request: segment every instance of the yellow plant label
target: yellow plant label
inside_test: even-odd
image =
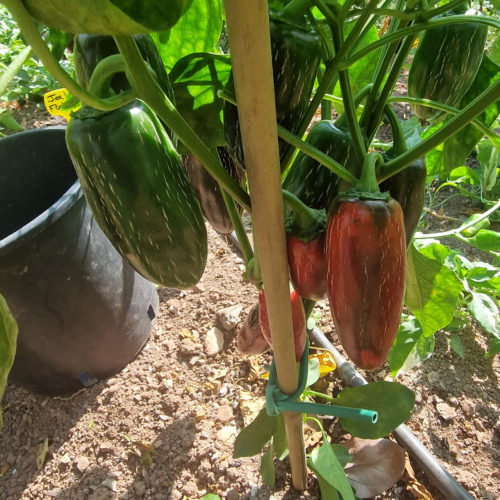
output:
[[[49,114],[53,115],[62,116],[68,121],[70,120],[70,113],[75,110],[82,106],[80,105],[70,110],[62,110],[61,108],[67,97],[69,93],[67,89],[63,88],[51,91],[44,94],[44,103],[47,110]]]

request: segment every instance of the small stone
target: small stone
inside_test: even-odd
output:
[[[226,492],[226,500],[239,500],[240,497],[237,491],[233,489],[231,489]]]
[[[146,488],[146,487],[143,481],[138,481],[134,483],[134,487],[135,493],[137,496],[142,496],[145,494]]]
[[[109,490],[113,492],[116,492],[117,490],[117,480],[113,477],[107,477],[101,484],[101,486],[103,486]]]
[[[229,332],[235,328],[240,321],[240,318],[243,307],[242,305],[233,305],[220,310],[215,314],[221,326],[225,331]]]
[[[88,458],[84,456],[79,456],[81,457],[78,457],[76,464],[77,469],[82,473],[89,467],[90,463],[89,459]]]
[[[11,466],[15,464],[17,458],[16,455],[11,452],[9,452],[7,456],[6,462]]]
[[[236,427],[234,426],[225,426],[218,431],[216,437],[218,441],[223,442],[228,442],[236,433]]]
[[[452,420],[457,416],[455,408],[454,408],[443,402],[444,403],[439,403],[436,405],[436,409],[438,413],[443,420],[448,421]]]
[[[48,496],[52,498],[59,498],[62,496],[63,492],[62,488],[53,488],[55,489],[47,490],[44,493]]]
[[[470,417],[472,417],[474,413],[474,407],[471,402],[466,399],[465,399],[460,402],[460,405],[463,411],[465,416]]]
[[[225,423],[229,422],[230,421],[234,418],[233,413],[232,407],[227,405],[218,408],[217,413],[217,418],[220,422]]]
[[[486,430],[486,429],[482,421],[478,419],[477,419],[475,420],[474,421],[474,425],[478,431],[485,432]]]
[[[70,457],[68,453],[65,453],[60,459],[60,463],[65,464],[69,464],[71,461]]]
[[[441,375],[436,371],[432,371],[427,374],[427,378],[429,382],[429,383],[433,384],[439,381],[441,377]]]
[[[212,327],[206,334],[205,343],[205,351],[208,356],[213,356],[221,352],[224,346],[224,337],[222,331],[216,327]]]
[[[198,284],[192,287],[191,289],[192,293],[199,294],[197,293],[202,293],[205,291],[205,287],[202,284],[198,283]]]
[[[185,338],[180,342],[180,346],[179,349],[181,354],[188,356],[194,355],[198,351],[198,347],[197,346],[191,339]]]

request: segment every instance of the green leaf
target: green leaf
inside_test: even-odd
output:
[[[339,494],[336,489],[332,486],[316,471],[314,471],[314,467],[312,464],[310,459],[308,459],[308,467],[315,472],[317,477],[322,499],[329,500],[340,500]]]
[[[276,432],[277,428],[277,417],[268,415],[265,407],[261,409],[255,420],[246,427],[242,429],[236,438],[233,453],[233,458],[248,457],[256,455],[260,453],[264,447],[271,439]]]
[[[205,495],[200,499],[203,500],[221,500],[219,496],[215,494],[211,493],[209,493]]]
[[[18,331],[18,327],[14,318],[11,314],[6,302],[2,295],[0,295],[0,401],[1,401],[7,382],[7,378],[13,363],[16,351],[16,347]],[[3,426],[3,420],[0,406],[0,431]]]
[[[160,36],[153,36],[158,47],[163,61],[167,71],[171,70],[179,59],[189,54],[200,52],[208,52],[215,51],[222,29],[222,0],[193,0],[192,5],[184,15],[170,31],[168,39],[166,43],[160,43]]]
[[[463,284],[452,271],[438,261],[427,257],[420,252],[412,244],[407,254],[407,278],[405,298],[405,304],[422,326],[424,336],[429,336],[448,325],[452,320],[459,294],[463,288]]]
[[[342,468],[343,468],[352,460],[353,456],[353,455],[349,453],[348,449],[344,446],[339,444],[332,444],[330,445],[334,453]]]
[[[317,358],[313,358],[308,360],[308,371],[307,376],[306,387],[308,387],[312,385],[318,381],[320,376],[320,366],[319,361]]]
[[[176,103],[176,108],[193,129],[210,148],[225,144],[222,116],[222,111],[224,103],[223,99],[219,98],[217,92],[223,89],[229,78],[231,68],[229,56],[207,53],[195,53],[182,58],[176,63],[169,76],[173,87]]]
[[[267,451],[262,455],[261,460],[260,470],[259,471],[261,475],[264,482],[265,483],[270,486],[274,486],[275,482],[275,472],[273,460],[273,448],[272,443]]]
[[[369,439],[377,439],[385,436],[391,432],[399,425],[407,420],[414,405],[414,394],[410,389],[398,383],[381,381],[353,388],[345,387],[335,399],[334,404],[347,407],[367,409],[379,412],[376,424],[367,424],[358,420],[343,418],[339,419],[340,424],[350,433],[354,436]]]
[[[391,373],[395,378],[398,373],[408,371],[430,357],[434,349],[434,336],[425,337],[420,324],[416,318],[410,317],[409,319],[401,323],[394,342],[389,353],[388,359]]]
[[[485,330],[493,336],[494,340],[494,346],[500,339],[500,315],[497,306],[492,298],[484,293],[472,292],[472,299],[467,308],[472,316],[481,326]],[[490,347],[489,355],[493,354]]]
[[[414,115],[407,120],[401,122],[401,126],[403,131],[408,148],[412,148],[422,141],[420,135],[423,129],[417,116]]]
[[[456,335],[450,335],[449,339],[451,348],[462,360],[464,357],[464,348],[462,340]]]
[[[456,167],[464,164],[467,157],[484,134],[473,125],[468,125],[444,142],[443,153],[443,171],[448,171]],[[500,78],[500,68],[486,56],[484,56],[481,64],[475,79],[471,86],[461,101],[459,108],[462,109]],[[488,127],[492,125],[500,113],[500,99],[484,111],[477,118]]]
[[[457,181],[464,183],[467,182],[472,185],[481,185],[481,180],[477,172],[470,168],[465,166],[461,166],[453,169],[449,174],[447,179]]]
[[[286,431],[284,423],[283,415],[279,414],[277,417],[277,421],[276,430],[273,436],[272,441],[275,454],[279,460],[283,460],[283,459],[288,453],[288,444],[286,435]]]
[[[2,125],[9,130],[16,132],[19,132],[24,130],[24,129],[7,110],[3,109],[5,110],[0,110],[0,125]]]
[[[309,466],[314,472],[332,487],[336,489],[342,496],[342,500],[355,500],[355,496],[344,472],[343,468],[339,462],[333,449],[329,442],[325,432],[323,430],[323,443],[319,448],[315,448],[310,455]],[[324,498],[333,498],[324,496]]]
[[[473,241],[476,247],[484,251],[500,251],[500,233],[494,231],[482,229],[475,236]]]

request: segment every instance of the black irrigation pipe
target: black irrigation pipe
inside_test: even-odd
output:
[[[444,468],[440,463],[422,444],[406,425],[401,424],[392,433],[397,441],[409,454],[418,464],[432,484],[433,484],[444,494],[446,498],[461,500],[473,500],[473,498]],[[316,326],[310,333],[311,339],[319,346],[332,352],[337,366],[337,370],[344,383],[349,386],[353,387],[367,384],[367,382],[347,361]]]
[[[401,424],[392,433],[397,441],[417,463],[431,483],[439,489],[447,499],[460,500],[473,500],[473,498],[445,469],[441,464],[424,446],[407,426]],[[345,384],[351,387],[366,385],[367,382],[338,351],[334,346],[316,326],[313,330],[309,331],[310,337],[315,344],[332,352],[337,366],[336,370]],[[235,232],[225,235],[237,253],[241,254],[241,252]]]

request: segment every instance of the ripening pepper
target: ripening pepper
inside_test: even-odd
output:
[[[408,76],[408,96],[413,97],[424,98],[452,106],[458,105],[474,80],[478,71],[482,60],[488,33],[487,25],[470,22],[442,25],[425,31],[415,52]],[[445,112],[421,105],[414,105],[413,108],[418,118],[430,122],[442,116]]]
[[[291,282],[301,297],[315,301],[323,299],[326,295],[326,277],[324,247],[324,240],[326,225],[326,215],[325,210],[317,210],[309,208],[293,195],[287,191],[283,191],[284,201],[293,210],[293,215],[287,217],[285,224],[286,230],[287,255]]]
[[[388,191],[390,196],[399,203],[403,211],[405,228],[406,242],[407,247],[409,246],[416,230],[424,207],[424,198],[427,174],[425,162],[423,158],[415,161],[396,174],[381,183],[379,187],[382,192]],[[390,104],[386,104],[386,114],[391,125],[393,140],[393,147],[388,150],[384,155],[384,160],[390,160],[395,158],[407,150],[406,142],[397,117]]]
[[[347,354],[358,367],[365,369],[375,369],[385,361],[398,329],[405,285],[406,250],[403,215],[399,204],[386,193],[380,193],[376,182],[374,164],[378,155],[369,154],[364,164],[360,184],[350,192],[339,194],[329,209],[325,244],[326,274],[328,298],[338,337]]]
[[[204,270],[207,256],[207,234],[200,207],[179,156],[156,116],[143,102],[134,101],[107,114],[84,107],[73,115],[66,129],[66,143],[87,201],[99,225],[118,251],[138,272],[151,281],[174,288],[189,288],[198,282]]]
[[[296,361],[300,361],[302,357],[305,348],[307,332],[306,331],[306,321],[303,303],[301,298],[295,289],[290,294],[292,313],[293,332],[295,345],[295,351]],[[258,301],[259,307],[259,322],[262,333],[268,344],[272,347],[271,335],[264,291],[261,289],[259,292],[259,297]]]
[[[257,301],[250,309],[246,317],[237,334],[237,346],[241,353],[249,355],[262,353],[268,349],[269,345],[262,332],[259,321],[259,305]]]
[[[223,198],[219,184],[207,171],[197,157],[193,153],[182,155],[183,163],[199,200],[203,214],[216,231],[223,234],[230,234],[233,230],[233,226]],[[236,182],[240,183],[242,174],[241,170],[237,167],[228,153],[226,148],[220,146],[217,150],[222,165],[228,172]]]
[[[270,30],[277,122],[284,127],[292,132],[297,131],[308,106],[321,57],[322,45],[317,31],[314,26],[294,18],[290,18],[278,12],[270,12]],[[230,154],[240,166],[244,167],[244,159],[237,107],[226,101],[223,113],[225,139]],[[280,157],[282,160],[290,146],[280,139],[279,143]],[[231,79],[229,85],[233,85]]]

